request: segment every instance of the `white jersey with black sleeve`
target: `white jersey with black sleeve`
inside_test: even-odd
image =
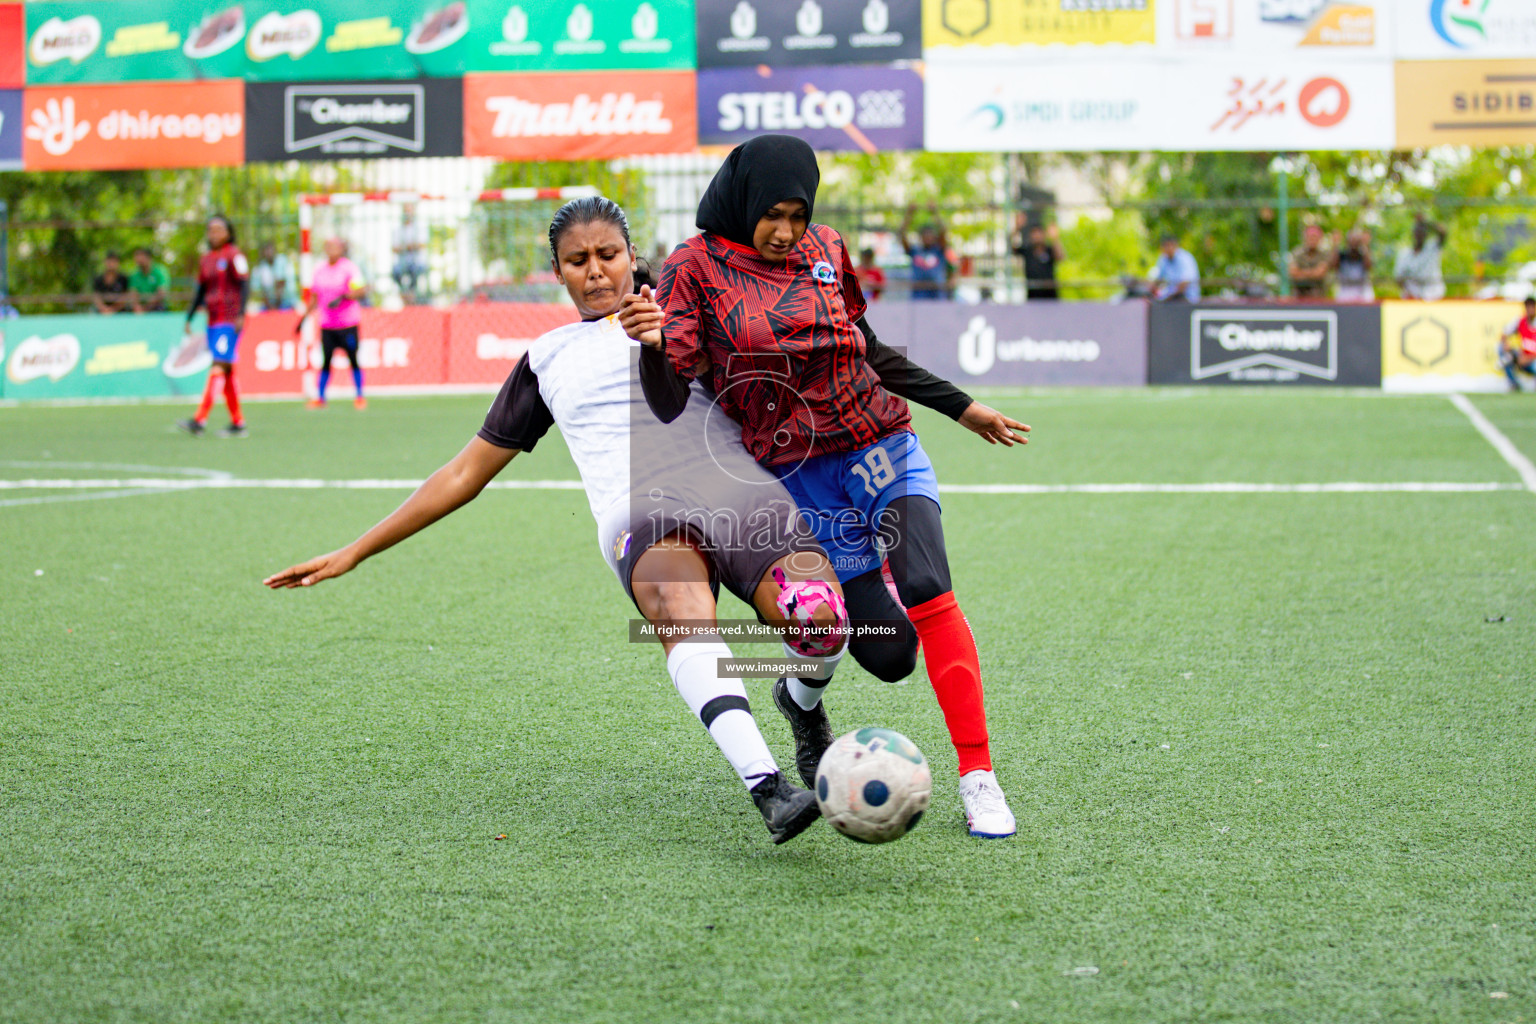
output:
[[[638,343],[629,338],[615,316],[556,328],[536,340],[502,387],[477,435],[493,445],[530,451],[551,425],[558,425],[581,476],[605,558],[628,590],[631,561],[662,536],[684,528],[710,554],[721,582],[739,594],[752,589],[775,559],[797,550],[819,550],[784,486],[745,451],[739,426],[715,406],[701,388],[678,419],[664,425],[649,409],[639,381]]]

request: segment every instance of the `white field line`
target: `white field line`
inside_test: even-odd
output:
[[[1458,393],[1449,396],[1450,401],[1467,417],[1473,426],[1520,476],[1525,489],[1536,492],[1536,466],[1510,440],[1479,411],[1465,395]]]
[[[1150,484],[1134,483],[939,485],[940,493],[994,495],[1102,494],[1204,494],[1211,493],[1252,494],[1389,493],[1468,493],[1526,489],[1526,484],[1495,482],[1374,482],[1274,483],[1215,482]],[[226,478],[124,478],[40,478],[0,480],[0,490],[135,490],[148,491],[269,489],[274,490],[413,490],[425,481],[412,479]],[[516,480],[491,482],[486,489],[505,490],[583,490],[579,480]]]

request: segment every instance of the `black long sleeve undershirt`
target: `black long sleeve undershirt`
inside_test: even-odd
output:
[[[903,355],[881,343],[863,316],[855,322],[866,338],[866,361],[879,377],[882,387],[894,394],[957,420],[973,402],[972,398],[953,384],[919,366]],[[663,345],[662,350],[642,346],[639,368],[642,390],[653,413],[663,422],[671,422],[681,415],[687,404],[689,387],[666,356]]]

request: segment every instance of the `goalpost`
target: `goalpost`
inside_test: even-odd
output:
[[[558,301],[547,253],[547,225],[559,203],[599,194],[594,187],[580,185],[551,188],[520,187],[438,195],[406,190],[301,194],[298,198],[301,286],[306,289],[325,239],[336,236],[349,243],[350,257],[360,268],[376,301],[385,306],[428,303],[442,305],[479,300]]]

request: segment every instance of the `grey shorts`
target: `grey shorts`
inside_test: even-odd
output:
[[[633,602],[632,577],[637,560],[655,543],[671,535],[685,536],[705,555],[710,567],[711,588],[717,597],[721,585],[751,606],[756,589],[778,559],[804,553],[807,571],[826,558],[812,528],[786,490],[775,479],[756,484],[716,479],[708,487],[652,488],[613,505],[599,520],[599,540],[608,563]]]

